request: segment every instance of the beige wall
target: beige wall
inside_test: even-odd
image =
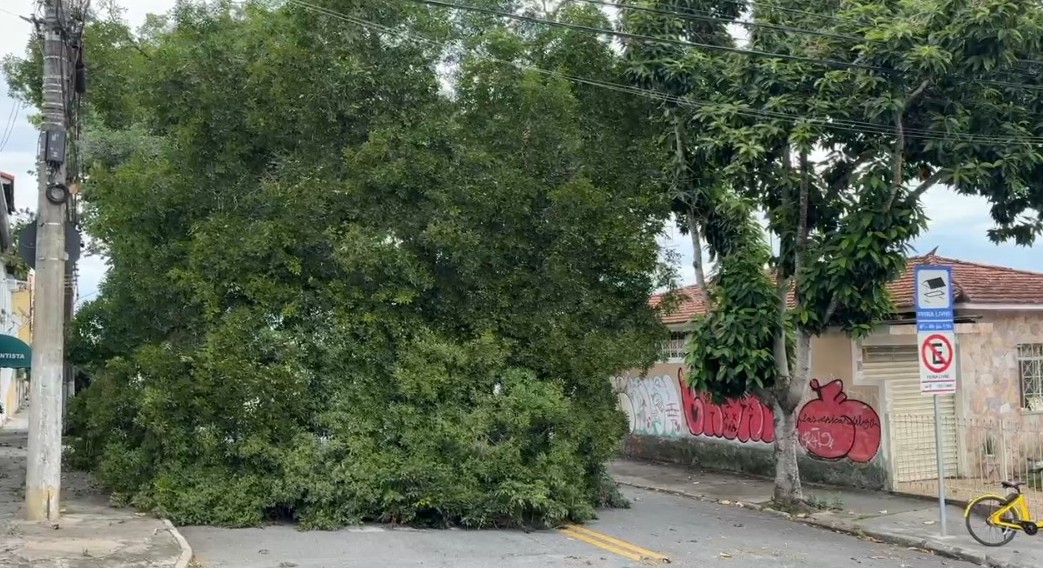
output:
[[[670,438],[694,438],[709,441],[768,448],[774,437],[773,411],[752,397],[715,406],[704,396],[697,396],[684,382],[683,363],[660,363],[643,374],[640,370],[632,370],[612,379],[621,407],[627,415],[632,434]],[[883,427],[878,414],[879,387],[854,385],[852,341],[845,335],[838,333],[815,338],[812,345],[812,380],[805,386],[799,414],[801,445],[810,457],[828,460],[848,460],[860,463],[872,462],[879,453]]]
[[[875,345],[916,345],[916,326],[883,326],[858,343],[841,333],[826,334],[812,341],[811,384],[805,386],[800,412],[799,435],[806,465],[819,468],[823,482],[845,483],[845,477],[828,479],[828,471],[856,476],[877,469],[889,486],[893,459],[890,453],[887,389],[888,381],[869,382],[861,374],[863,346]],[[1018,356],[1018,344],[1043,342],[1043,311],[1002,312],[988,311],[972,314],[961,311],[960,315],[976,316],[977,322],[957,325],[958,365],[958,390],[954,399],[961,474],[974,474],[982,439],[989,436],[1002,440],[1015,467],[1028,455],[1043,459],[1043,413],[1022,409]],[[755,400],[734,401],[725,405],[714,405],[690,391],[683,379],[683,365],[679,362],[657,364],[645,374],[633,369],[612,380],[621,406],[630,419],[631,433],[647,441],[636,444],[648,455],[667,454],[663,443],[686,448],[701,447],[728,448],[727,460],[743,455],[735,451],[768,450],[773,439],[773,413]],[[1004,425],[997,435],[999,421]]]

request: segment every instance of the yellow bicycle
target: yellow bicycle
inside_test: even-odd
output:
[[[1003,488],[1011,490],[1006,497],[994,494],[982,495],[970,501],[964,512],[967,528],[971,536],[982,545],[994,547],[1002,546],[1010,542],[1016,535],[1018,530],[1034,536],[1043,524],[1032,519],[1027,500],[1021,489],[1024,482],[1011,482],[1005,481],[1001,483]],[[977,530],[974,525],[976,521],[985,521]],[[992,539],[985,537],[998,532],[998,538]]]

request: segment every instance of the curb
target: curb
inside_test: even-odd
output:
[[[885,543],[928,551],[942,557],[964,561],[991,568],[1032,568],[1026,564],[1011,563],[992,558],[986,555],[955,546],[949,546],[918,537],[911,537],[895,533],[866,529],[854,524],[830,521],[810,517],[793,520],[812,526],[858,537],[869,537]]]
[[[174,564],[174,568],[187,568],[193,556],[193,552],[191,547],[183,536],[171,522],[167,519],[162,520],[167,529],[177,542],[182,551]]]
[[[678,496],[699,501],[739,507],[780,516],[792,521],[857,537],[869,537],[885,543],[924,550],[947,558],[965,561],[991,568],[1036,568],[1027,564],[1012,563],[993,558],[987,555],[955,546],[948,546],[925,539],[863,528],[856,524],[817,519],[812,516],[800,517],[759,504],[725,500],[705,495],[660,487],[616,480],[618,485]]]

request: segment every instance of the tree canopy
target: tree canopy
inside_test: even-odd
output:
[[[646,299],[672,276],[658,258],[656,239],[669,208],[656,183],[661,170],[647,100],[567,80],[570,74],[623,82],[622,59],[595,36],[567,29],[526,27],[397,1],[316,0],[282,6],[182,3],[167,17],[154,17],[136,35],[116,18],[94,20],[86,35],[91,78],[84,139],[86,227],[112,265],[97,297],[79,310],[71,353],[93,378],[73,407],[74,460],[135,506],[161,511],[180,523],[255,524],[273,516],[292,517],[311,527],[331,527],[366,520],[465,526],[546,525],[591,517],[595,507],[617,497],[603,470],[626,426],[607,379],[614,371],[651,363],[664,330]],[[544,17],[606,26],[607,19],[594,7],[569,6]],[[30,61],[8,63],[23,97],[32,100]]]
[[[716,0],[657,0],[624,4],[626,30],[655,40],[628,45],[629,76],[634,85],[661,93],[668,111],[660,129],[671,139],[674,211],[682,214],[698,250],[704,240],[719,266],[706,292],[710,313],[694,318],[688,360],[693,387],[719,397],[758,396],[774,406],[776,419],[776,500],[792,503],[802,498],[796,459],[795,412],[809,377],[811,337],[831,328],[862,336],[894,312],[885,286],[903,272],[909,244],[927,224],[919,201],[926,190],[942,182],[958,193],[985,197],[996,223],[988,237],[1030,245],[1043,230],[1040,137],[1043,120],[1039,74],[1043,6],[999,0],[932,0],[815,2]],[[764,212],[768,229],[780,246],[773,255],[753,215]],[[743,42],[736,42],[728,28],[745,30]]]

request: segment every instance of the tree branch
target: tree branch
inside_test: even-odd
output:
[[[834,191],[847,187],[850,183],[852,177],[860,167],[864,165],[876,156],[878,148],[869,148],[861,153],[850,166],[849,170],[832,183],[830,185],[830,189]]]
[[[949,173],[944,169],[939,169],[926,179],[911,192],[910,196],[917,199],[928,189],[933,186],[944,181],[949,177]]]
[[[787,305],[787,299],[791,278],[784,278],[785,262],[785,231],[780,231],[780,257],[776,274],[777,281],[778,323],[773,345],[773,355],[778,379],[774,387],[778,401],[784,400],[792,377],[788,356],[786,327]],[[781,189],[781,202],[783,213],[787,215],[792,204],[792,197],[790,185],[790,177],[792,166],[789,143],[783,149],[784,183]],[[795,255],[800,251],[794,250]]]
[[[693,266],[695,273],[696,282],[702,296],[705,305],[709,310],[709,298],[704,269],[702,262],[702,254],[701,231],[696,218],[696,214],[694,208],[690,208],[687,215],[688,227],[693,246]]]
[[[806,268],[805,263],[807,253],[809,232],[808,219],[810,184],[808,166],[808,151],[802,148],[800,156],[800,183],[798,201],[797,237],[794,255],[794,273],[796,286],[799,287],[801,271]],[[795,288],[794,293],[795,301],[800,302],[799,291]]]
[[[839,300],[838,295],[834,294],[830,301],[830,302],[826,309],[823,324],[827,326],[830,319],[832,318],[839,306]]]
[[[904,182],[905,152],[905,134],[903,121],[905,113],[930,84],[929,80],[925,79],[907,98],[901,109],[897,114],[895,118],[896,141],[892,156],[893,177],[891,194],[886,209],[890,209]]]
[[[688,174],[687,159],[682,122],[680,117],[675,112],[674,117],[675,151],[677,163],[677,177],[676,182],[678,191],[682,196],[687,194],[688,209],[685,214],[689,233],[693,246],[693,266],[697,283],[705,306],[709,307],[709,298],[702,261],[702,253],[701,232],[695,207],[695,189],[690,182]]]
[[[892,182],[892,194],[889,203],[893,201],[895,196],[901,187],[904,180],[904,161],[905,139],[904,127],[903,123],[904,109],[895,117],[895,134],[896,136],[895,147],[892,154],[893,177]]]
[[[925,78],[921,83],[909,96],[906,101],[903,107],[902,114],[904,114],[909,108],[919,97],[926,89],[930,84],[930,80]]]

